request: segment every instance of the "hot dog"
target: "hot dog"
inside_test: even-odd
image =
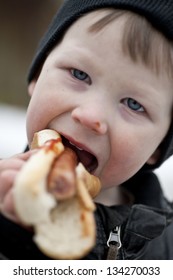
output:
[[[71,197],[75,194],[76,188],[76,176],[75,169],[77,165],[77,156],[71,149],[67,148],[64,151],[57,160],[54,161],[53,165],[48,177],[48,190],[55,196],[57,200],[61,200],[66,199]]]
[[[96,229],[94,215],[95,205],[91,197],[95,196],[100,191],[100,183],[99,179],[89,173],[81,163],[78,163],[77,156],[71,149],[64,147],[61,140],[61,136],[56,132],[52,130],[45,130],[35,133],[31,148],[39,148],[37,152],[28,160],[16,178],[13,189],[14,203],[16,212],[23,223],[29,226],[33,226],[34,232],[34,241],[41,251],[50,257],[56,259],[77,259],[81,258],[92,249],[95,243],[96,235]]]

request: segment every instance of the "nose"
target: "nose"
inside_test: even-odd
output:
[[[105,134],[107,131],[108,127],[106,122],[103,118],[103,115],[104,109],[100,110],[96,109],[96,106],[90,107],[92,106],[87,107],[78,107],[73,110],[71,114],[72,117],[74,121],[79,123],[89,129],[99,134]]]

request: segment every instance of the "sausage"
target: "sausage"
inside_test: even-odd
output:
[[[76,190],[76,174],[75,169],[77,165],[78,159],[77,161],[77,156],[74,151],[69,148],[65,148],[64,152],[55,160],[48,176],[48,191],[54,195],[57,200],[63,200],[71,197],[75,194]]]

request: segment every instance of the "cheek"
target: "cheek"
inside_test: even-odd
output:
[[[27,128],[28,142],[32,141],[33,135],[35,132],[46,128],[51,121],[58,116],[66,112],[70,111],[71,107],[74,103],[72,93],[69,97],[67,90],[59,83],[59,87],[57,84],[45,79],[45,82],[39,81],[35,88],[28,108],[27,115]]]
[[[152,145],[148,144],[148,146],[144,140],[144,137],[130,137],[128,134],[126,138],[124,135],[124,138],[114,142],[116,146],[112,150],[111,155],[100,176],[103,187],[107,188],[119,185],[131,177],[143,166],[155,149]]]
[[[101,175],[101,181],[103,186],[107,188],[119,185],[123,182],[127,180],[129,178],[135,173],[136,173],[139,168],[141,164],[138,160],[140,159],[135,156],[128,155],[129,152],[131,155],[131,150],[126,149],[122,151],[122,153],[118,151],[114,156],[112,155],[109,161],[103,171]]]
[[[35,132],[40,130],[46,128],[46,127],[53,115],[55,110],[52,105],[57,103],[53,102],[52,104],[52,100],[50,103],[51,97],[51,93],[45,88],[43,91],[42,87],[36,87],[35,91],[34,91],[30,101],[27,112],[26,121],[26,123],[27,133],[29,144],[32,139]]]
[[[33,98],[30,102],[27,112],[26,121],[26,125],[27,135],[29,143],[31,143],[33,136],[35,132],[45,128],[46,124],[46,117],[43,113],[43,111],[45,111],[42,105],[43,104],[33,102],[35,101],[34,100]],[[38,104],[40,105],[38,107],[37,103]]]

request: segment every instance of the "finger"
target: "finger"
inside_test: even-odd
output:
[[[35,154],[38,150],[39,149],[32,149],[34,150],[30,150],[24,153],[17,154],[12,157],[13,158],[17,158],[25,161],[29,159],[31,155]]]
[[[6,170],[12,169],[19,170],[22,166],[24,163],[24,161],[20,159],[16,158],[9,158],[11,159],[2,160],[0,163],[0,172],[2,172]]]
[[[16,155],[10,158],[6,159],[0,161],[0,172],[7,169],[13,169],[17,170],[21,169],[22,165],[35,153],[36,153],[37,150],[32,150],[34,151],[30,151],[26,153]]]
[[[3,171],[0,175],[0,202],[2,202],[5,196],[12,186],[14,182],[16,176],[18,172],[14,170],[7,170]]]
[[[1,205],[1,212],[4,216],[13,221],[18,223],[20,222],[19,218],[18,218],[16,213],[15,210],[13,197],[12,190],[10,190],[7,195],[6,195],[4,200],[2,204]]]

